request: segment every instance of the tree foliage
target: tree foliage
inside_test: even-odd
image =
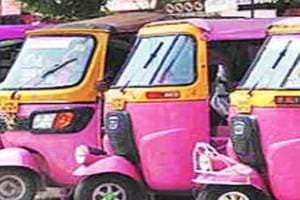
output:
[[[17,0],[22,3],[24,10],[28,12],[37,12],[42,14],[46,17],[49,17],[53,19],[74,20],[89,18],[104,15],[105,13],[99,10],[104,2],[104,0]]]

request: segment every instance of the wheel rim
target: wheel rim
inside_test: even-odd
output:
[[[24,181],[20,178],[18,176],[10,175],[7,175],[0,177],[0,200],[21,200],[26,192],[26,185]]]
[[[112,183],[106,183],[97,187],[94,191],[92,195],[92,200],[127,200],[127,197],[126,192],[120,185]]]
[[[246,195],[240,192],[229,192],[222,195],[222,196],[217,199],[219,200],[250,200],[250,198]]]

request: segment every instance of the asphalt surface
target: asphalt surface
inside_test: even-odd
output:
[[[165,196],[161,196],[163,197],[159,197],[155,200],[195,200],[191,197],[177,197]],[[40,198],[35,200],[60,200],[58,199],[44,198],[42,199]]]

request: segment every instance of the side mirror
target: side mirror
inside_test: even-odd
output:
[[[109,88],[109,84],[103,80],[99,81],[97,81],[96,84],[96,90],[100,92],[104,92],[108,90]]]

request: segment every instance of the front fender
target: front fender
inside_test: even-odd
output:
[[[267,192],[267,189],[262,178],[261,177],[255,170],[248,166],[241,164],[235,164],[219,171],[215,171],[207,173],[200,173],[197,178],[193,180],[194,183],[208,185],[249,185],[254,187],[262,191]]]
[[[193,152],[194,167],[194,171],[199,174],[197,178],[193,180],[194,183],[204,185],[249,185],[254,187],[267,193],[267,188],[264,183],[264,181],[259,173],[254,169],[249,166],[242,164],[228,156],[219,153],[215,148],[210,145],[206,143],[199,142],[196,145]],[[210,163],[210,167],[201,167],[205,161],[206,163]]]
[[[141,178],[137,171],[135,166],[125,158],[120,156],[114,156],[108,156],[97,161],[87,166],[83,165],[74,171],[73,175],[83,177],[99,174],[114,173],[124,175],[129,177],[136,181],[140,182]]]
[[[7,166],[14,167],[21,167],[30,169],[37,173],[40,173],[40,169],[38,161],[32,152],[22,148],[6,148],[0,150],[0,167],[9,167]]]

